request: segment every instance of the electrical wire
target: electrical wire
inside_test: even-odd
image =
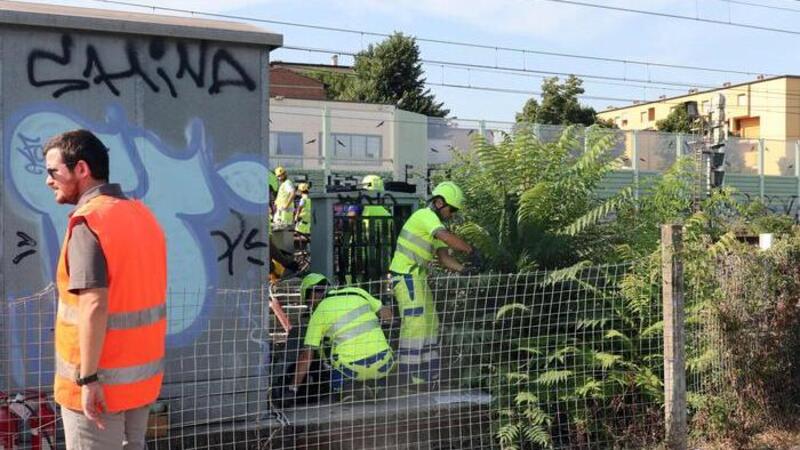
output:
[[[528,54],[607,62],[655,67],[753,76],[757,75],[774,76],[779,74],[702,66],[677,64],[621,58],[587,55],[522,48],[481,44],[470,42],[419,37],[414,37],[418,42],[422,42],[498,51],[503,51],[519,53],[524,56]],[[212,17],[296,27],[318,30],[354,34],[363,36],[388,37],[392,34],[347,28],[307,24],[302,23],[218,13],[204,11],[165,7],[120,0],[91,0],[97,2],[148,9],[153,11],[157,10]]]
[[[798,13],[800,13],[800,9],[796,9],[792,8],[754,3],[746,1],[738,0],[720,0],[732,4],[736,4],[740,5],[757,7],[767,9],[783,11]]]
[[[608,81],[622,81],[652,84],[656,88],[660,85],[666,86],[679,87],[716,89],[718,86],[698,84],[688,82],[684,82],[653,80],[634,78],[609,76],[583,73],[550,71],[518,68],[507,66],[496,66],[462,62],[424,59],[420,59],[421,62],[432,65],[468,69],[478,69],[488,71],[513,72],[520,73],[541,75],[564,76],[574,75],[580,78]],[[350,51],[297,46],[284,46],[283,49],[316,53],[343,55],[354,57],[358,54]]]
[[[750,24],[697,17],[654,11],[607,5],[601,5],[573,0],[534,0],[584,7],[600,9],[612,11],[623,12],[667,18],[691,21],[742,28],[795,35],[800,35],[800,31],[781,28],[770,27]]]
[[[663,63],[649,61],[633,60],[554,52],[480,44],[473,43],[416,37],[417,41],[506,51],[572,58],[649,66],[745,75],[756,75],[775,76],[779,75],[763,72],[757,72]],[[97,2],[182,13],[204,15],[212,17],[277,24],[329,31],[341,32],[382,37],[390,36],[390,34],[344,28],[305,24],[292,22],[216,13],[158,6],[120,0],[92,0]],[[611,77],[587,74],[574,74],[580,77],[590,79],[613,81],[626,81],[659,85],[694,87],[709,89],[722,89],[726,87],[706,85],[685,82],[659,81],[621,77]],[[509,67],[494,67],[485,65],[446,62],[451,65],[471,66],[487,70],[496,69],[510,71],[567,76],[572,74],[563,72],[539,71]],[[429,64],[442,65],[442,62],[427,60]],[[588,6],[599,6],[578,2],[571,2]],[[567,2],[572,0],[543,0],[550,1]],[[341,51],[336,54],[354,54]],[[290,50],[290,45],[283,47]],[[655,89],[666,89],[661,86]]]
[[[709,90],[728,90],[734,93],[745,93],[758,94],[762,97],[768,99],[800,98],[800,93],[772,93],[768,90],[758,89],[749,84],[738,86],[721,86],[698,84],[693,84],[688,82],[662,81],[581,73],[571,73],[486,65],[436,60],[421,59],[420,61],[426,64],[471,70],[478,70],[505,73],[512,73],[559,76],[565,76],[574,75],[582,79],[593,80],[643,83],[651,86],[634,85],[619,83],[627,87],[659,89],[663,90],[686,91],[674,87],[695,88],[703,88]],[[358,54],[346,50],[326,49],[294,46],[283,47],[288,50],[341,55],[354,57]],[[648,100],[643,98],[635,100],[642,102],[656,102],[660,100]],[[683,96],[694,95],[702,92],[684,94]]]

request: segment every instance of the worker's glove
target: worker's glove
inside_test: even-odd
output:
[[[484,261],[482,256],[480,252],[477,247],[473,247],[473,251],[469,256],[469,267],[477,272],[483,268]]]

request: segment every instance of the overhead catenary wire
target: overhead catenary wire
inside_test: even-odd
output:
[[[448,61],[421,59],[420,61],[426,64],[438,66],[443,66],[468,70],[478,70],[495,72],[558,76],[565,76],[574,75],[582,79],[591,80],[640,83],[648,85],[648,86],[626,84],[625,87],[630,87],[659,90],[670,90],[684,92],[686,91],[676,87],[693,88],[702,88],[708,90],[729,90],[733,92],[755,93],[769,99],[800,98],[800,93],[772,93],[768,90],[759,89],[747,84],[740,86],[723,86],[700,84],[667,80],[663,81],[602,75],[586,73],[564,72],[517,68],[504,66],[496,66]],[[358,54],[347,50],[333,49],[326,49],[297,46],[284,46],[288,50],[318,53],[343,55],[354,57]],[[651,102],[660,100],[648,100],[644,98],[634,100],[641,102]],[[681,96],[701,94],[701,92],[695,93],[685,93]],[[433,81],[427,84],[436,85]],[[313,72],[315,70],[311,69],[307,71]]]
[[[589,60],[613,62],[649,66],[745,75],[776,75],[771,73],[705,67],[616,58],[582,55],[489,45],[464,42],[416,37],[417,41],[486,49],[556,56]],[[202,11],[158,6],[120,0],[92,0],[99,2],[150,9],[154,11],[158,10],[205,16],[247,21],[269,23],[330,31],[343,32],[382,37],[390,36],[391,34],[344,28],[304,24],[293,22],[275,20]],[[488,90],[513,94],[540,95],[536,92],[523,90],[481,86],[460,85],[452,83],[442,83],[443,87],[465,89]],[[653,15],[669,15],[665,13],[607,6],[606,9],[619,10],[630,12],[653,13]],[[592,7],[605,7],[602,5],[594,5],[583,2],[568,0],[542,0]],[[634,100],[615,100],[611,97],[594,96],[597,100],[630,101]],[[699,20],[688,16],[671,15],[682,19]],[[711,87],[711,89],[736,89],[723,87]],[[732,25],[727,22],[715,21],[723,25]],[[654,102],[670,104],[670,102],[652,100]],[[510,68],[517,71],[527,69]],[[698,19],[702,21],[710,21],[710,19]],[[649,79],[641,82],[650,83]],[[428,84],[438,85],[430,81]],[[754,27],[744,24],[739,24],[749,27]],[[800,32],[791,32],[796,35]],[[583,98],[592,98],[584,95]],[[638,106],[634,104],[625,106]],[[490,65],[483,68],[491,68]]]
[[[779,76],[772,73],[713,68],[707,67],[664,63],[649,61],[582,55],[489,45],[464,42],[414,37],[419,41],[478,48],[573,58],[657,67],[663,67],[744,75]],[[390,36],[390,34],[345,28],[305,24],[300,23],[209,12],[149,5],[121,0],[92,0],[98,2],[180,13],[249,21],[269,23],[330,31],[343,32],[382,37]],[[721,89],[725,86],[715,86],[684,82],[662,81],[657,81],[642,79],[633,79],[626,77],[611,77],[599,75],[582,74],[583,77],[601,80],[620,81],[627,81],[657,85],[662,84],[710,89]],[[528,69],[511,67],[495,68],[489,65],[484,65],[479,68],[504,70],[536,73]],[[538,71],[542,73],[556,75],[570,75],[570,73],[558,72]],[[451,63],[465,66],[471,63]],[[428,63],[442,65],[434,61],[428,60]],[[655,87],[655,89],[668,89],[663,87]],[[353,53],[341,51],[340,54]],[[476,68],[480,65],[471,64]],[[757,89],[750,92],[759,92]],[[795,94],[788,94],[790,97]]]
[[[773,10],[784,11],[791,12],[800,13],[800,9],[778,6],[755,3],[747,1],[737,0],[720,0],[727,3],[761,8]]]
[[[654,61],[639,60],[623,58],[568,53],[516,47],[482,44],[471,42],[430,38],[415,36],[415,39],[419,42],[475,48],[488,50],[514,52],[515,53],[568,58],[655,67],[752,76],[759,75],[772,76],[779,75],[774,73],[691,65],[677,64]],[[339,27],[335,27],[269,19],[196,10],[150,5],[135,2],[120,0],[91,0],[97,2],[155,10],[236,20],[246,21],[327,31],[386,38],[392,35],[388,33],[378,32]]]
[[[584,73],[566,72],[529,69],[525,69],[507,66],[491,65],[439,60],[421,59],[422,63],[438,66],[443,66],[468,69],[477,69],[498,72],[511,72],[529,74],[559,76],[565,76],[574,75],[583,79],[590,79],[608,81],[633,82],[651,84],[651,88],[658,89],[660,85],[676,87],[705,88],[712,89],[717,88],[717,86],[675,81],[663,80],[650,80],[637,78],[619,77]],[[316,53],[335,54],[356,57],[357,53],[345,50],[337,50],[298,46],[284,46],[283,48],[289,50],[302,51]]]
[[[764,31],[795,35],[800,35],[800,30],[795,30],[757,25],[745,23],[728,21],[683,15],[663,12],[616,6],[610,5],[594,4],[586,2],[574,0],[533,0],[536,1],[545,1],[555,3],[591,8],[653,16],[658,17],[698,22]]]
[[[312,113],[308,113],[295,111],[276,111],[273,109],[270,114],[304,117],[321,117],[322,111],[318,105],[311,105],[287,104],[283,107],[295,109],[312,109],[320,112]],[[331,114],[331,119],[342,119],[366,122],[374,122],[377,120],[373,117],[365,117],[362,111],[350,111],[346,109],[339,109],[337,114]],[[512,125],[516,123],[510,121],[485,119],[465,118],[442,118],[425,116],[427,119],[440,120],[444,123],[451,121],[460,122],[488,123],[495,124]],[[479,86],[470,86],[453,84],[446,87],[512,94],[516,94],[514,90],[499,88],[496,89]],[[766,109],[754,108],[755,111],[762,112],[774,112],[794,116],[800,116],[800,108],[790,111],[777,111]],[[391,122],[410,124],[420,124],[420,120],[410,119],[399,119],[393,118],[387,119],[381,118],[380,120]],[[764,139],[769,140],[786,140],[786,136],[780,137],[766,137],[765,135]],[[342,114],[341,111],[353,112],[355,114]],[[342,101],[342,105],[352,104],[352,102]],[[672,103],[673,106],[678,106],[683,103]],[[397,106],[388,104],[376,106]],[[646,131],[659,132],[656,130],[643,130]],[[604,112],[599,110],[598,114]]]

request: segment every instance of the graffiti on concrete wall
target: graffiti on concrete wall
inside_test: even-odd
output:
[[[225,248],[230,252],[221,259],[212,232],[222,230],[231,215],[244,221],[244,215],[263,215],[266,208],[266,163],[255,156],[237,156],[216,167],[212,152],[202,119],[193,119],[185,126],[186,148],[173,148],[161,141],[157,134],[131,124],[120,106],[109,106],[105,121],[93,123],[74,111],[65,109],[54,103],[32,105],[11,117],[6,126],[5,148],[13,150],[5,153],[7,191],[13,193],[27,209],[26,215],[39,223],[37,229],[17,232],[19,252],[12,261],[19,270],[41,270],[41,279],[53,280],[62,237],[67,225],[69,206],[55,204],[52,191],[45,185],[45,173],[40,148],[49,137],[70,129],[87,128],[95,132],[110,150],[110,180],[120,184],[127,196],[141,199],[150,206],[167,234],[168,248],[169,288],[172,293],[184,293],[170,296],[168,346],[178,346],[190,344],[204,328],[204,315],[222,276],[233,273],[234,258],[242,258],[237,267],[252,267],[251,277],[260,277],[263,263],[253,251],[266,246],[266,229],[242,224],[233,232],[224,232],[230,242]]]
[[[246,261],[251,264],[258,266],[265,266],[264,260],[250,255],[252,251],[262,248],[267,248],[268,244],[258,239],[260,232],[260,227],[254,227],[248,228],[244,216],[235,210],[231,210],[231,214],[237,218],[238,227],[236,231],[233,235],[223,230],[217,230],[211,231],[211,235],[221,238],[225,244],[225,251],[217,257],[217,261],[226,261],[228,275],[233,276],[235,267],[234,260],[237,250],[241,244],[242,252],[247,252]]]
[[[52,95],[55,99],[69,92],[87,90],[94,86],[103,86],[116,96],[122,95],[116,82],[133,78],[141,80],[153,93],[166,92],[175,99],[180,95],[172,79],[182,79],[188,76],[197,88],[207,89],[210,95],[220,94],[225,86],[242,88],[253,92],[256,88],[256,82],[237,59],[227,49],[219,48],[210,51],[206,42],[191,45],[185,42],[176,42],[173,49],[163,38],[153,37],[141,48],[132,40],[122,42],[119,51],[125,55],[126,65],[122,70],[111,70],[109,61],[105,61],[95,45],[88,43],[81,48],[76,48],[74,37],[64,33],[52,48],[31,49],[27,57],[27,79],[33,87],[53,89]],[[168,67],[167,60],[174,64],[175,58],[167,58],[168,51],[175,51],[177,58],[177,67]],[[68,74],[56,78],[43,75],[48,73]],[[144,66],[156,66],[152,71],[145,70]]]

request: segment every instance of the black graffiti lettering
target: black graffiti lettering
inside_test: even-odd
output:
[[[257,228],[251,228],[245,237],[246,223],[243,215],[237,211],[231,210],[231,212],[238,220],[239,230],[235,237],[231,238],[225,231],[219,230],[215,230],[210,233],[213,236],[221,237],[224,241],[226,245],[226,250],[216,259],[219,262],[226,259],[228,275],[234,276],[234,261],[235,251],[244,239],[244,242],[242,246],[244,250],[249,251],[255,249],[268,247],[266,243],[256,240],[256,237],[259,231]],[[260,266],[265,266],[264,260],[247,255],[246,259],[249,263]]]
[[[118,72],[109,72],[96,47],[91,44],[86,44],[82,77],[41,79],[42,62],[53,62],[59,67],[50,71],[56,73],[65,72],[72,64],[77,63],[73,58],[74,42],[70,35],[62,34],[60,43],[61,47],[60,53],[44,49],[34,49],[28,54],[27,67],[28,82],[35,87],[58,86],[52,95],[57,98],[68,92],[88,89],[93,85],[105,85],[113,95],[120,96],[121,92],[115,82],[132,78],[139,78],[155,93],[161,92],[164,85],[172,98],[178,98],[178,92],[172,76],[182,80],[187,74],[198,88],[206,88],[206,75],[209,71],[208,42],[199,41],[196,60],[191,61],[189,45],[185,42],[177,42],[177,68],[175,72],[166,69],[164,64],[167,60],[168,44],[164,38],[152,38],[147,45],[147,52],[140,55],[133,41],[126,42],[124,53],[128,68]],[[256,81],[250,76],[242,65],[228,50],[220,48],[215,50],[210,64],[211,84],[207,91],[211,95],[219,94],[225,86],[243,88],[251,92],[257,88]],[[145,71],[142,62],[143,57],[161,64],[149,73]]]
[[[214,55],[212,65],[212,84],[209,88],[209,93],[213,95],[220,93],[222,86],[237,86],[246,88],[249,92],[255,90],[256,86],[255,82],[250,77],[243,68],[228,51],[219,48]],[[220,69],[224,61],[239,75],[239,79],[220,79]]]
[[[54,91],[52,95],[57,98],[67,92],[78,90],[87,90],[90,86],[88,81],[81,79],[59,78],[61,79],[39,80],[36,76],[37,60],[46,60],[51,61],[61,66],[68,66],[71,62],[73,39],[68,35],[62,35],[61,40],[61,55],[44,50],[37,49],[32,51],[28,56],[27,63],[27,74],[29,83],[35,87],[40,87],[56,85],[65,85]]]
[[[94,81],[96,84],[101,81],[123,79],[139,76],[150,88],[154,92],[158,93],[160,89],[144,71],[141,66],[138,54],[135,47],[132,42],[126,42],[126,56],[129,67],[127,70],[115,73],[111,73],[95,77]]]
[[[30,173],[38,175],[43,174],[45,169],[44,158],[42,154],[42,148],[41,137],[34,138],[30,138],[20,133],[16,134],[22,142],[22,147],[17,147],[16,150],[24,156],[29,161],[25,166],[25,170]]]
[[[198,55],[197,70],[194,70],[191,66],[188,53],[188,46],[183,42],[179,42],[177,45],[177,49],[179,57],[179,66],[176,75],[177,78],[182,79],[186,72],[195,83],[197,87],[201,88],[205,86],[206,61],[207,45],[206,41],[201,41],[199,45]]]
[[[149,53],[151,58],[155,61],[160,61],[164,56],[166,52],[166,45],[164,40],[160,38],[156,38],[151,40],[149,47]],[[165,82],[170,92],[170,94],[173,98],[177,98],[177,92],[171,80],[164,69],[160,67],[156,70],[157,75]]]
[[[17,231],[16,234],[19,239],[20,239],[17,243],[17,248],[29,247],[33,247],[33,248],[29,248],[16,255],[12,260],[12,263],[15,265],[19,264],[23,259],[36,253],[37,251],[35,248],[37,245],[37,241],[27,234],[21,231]]]
[[[260,248],[265,248],[268,246],[266,243],[256,240],[255,239],[259,231],[257,228],[252,228],[249,232],[245,238],[243,246],[244,250],[250,250]],[[247,259],[251,263],[262,266],[265,265],[264,261],[250,256],[248,256]]]
[[[99,84],[101,79],[115,96],[119,96],[120,92],[114,84],[108,79],[108,75],[104,68],[102,63],[96,50],[93,45],[88,45],[86,52],[87,60],[83,75],[86,78],[90,78],[95,70],[96,70],[98,74],[94,80],[95,84]]]

